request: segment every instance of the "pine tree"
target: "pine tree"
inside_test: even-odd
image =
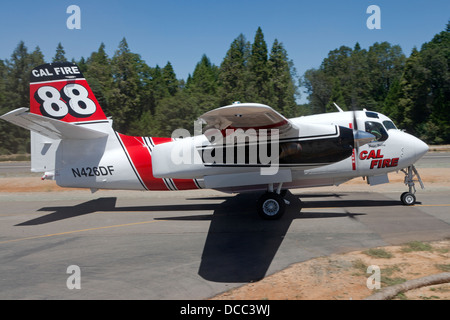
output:
[[[176,75],[173,68],[171,63],[167,62],[166,66],[162,69],[161,74],[162,74],[162,78],[168,91],[171,96],[173,96],[178,92],[179,86],[179,82],[176,77]]]
[[[35,67],[32,63],[33,60],[28,52],[28,50],[23,41],[21,41],[12,54],[10,59],[6,61],[6,73],[5,94],[4,98],[7,105],[2,113],[22,107],[29,107],[29,78],[32,68]],[[29,132],[22,128],[10,124],[3,121],[1,121],[0,128],[0,132],[2,132],[2,147],[12,153],[22,153],[27,151],[29,140]]]
[[[170,95],[167,85],[164,78],[162,69],[157,64],[156,67],[151,69],[151,84],[150,88],[151,94],[151,99],[149,111],[153,114],[155,111],[156,107],[160,101]]]
[[[30,63],[32,67],[33,68],[45,63],[44,58],[44,56],[39,46],[37,46],[30,56]]]
[[[108,101],[111,93],[113,80],[112,76],[111,61],[105,51],[105,46],[102,42],[97,52],[92,53],[85,63],[83,58],[79,66],[87,80],[94,94],[103,110],[108,114],[109,112],[109,105]]]
[[[219,104],[223,106],[233,103],[234,101],[249,102],[248,85],[249,76],[248,67],[248,60],[250,53],[250,43],[246,40],[244,35],[240,34],[232,43],[229,50],[228,50],[219,70],[219,87],[218,91],[219,99]]]
[[[403,121],[403,113],[399,107],[399,100],[401,96],[401,91],[400,78],[399,80],[394,81],[390,88],[388,93],[383,103],[382,113],[389,116],[394,122],[398,124]]]
[[[428,90],[424,82],[421,78],[425,77],[424,69],[420,67],[420,52],[414,48],[411,55],[406,62],[404,73],[400,83],[401,89],[400,98],[398,104],[399,112],[401,112],[401,119],[399,123],[400,128],[406,129],[409,133],[416,134],[416,124],[420,122],[424,111],[423,107],[425,107],[428,93]]]
[[[270,90],[271,94],[270,101],[270,106],[276,109],[287,117],[292,117],[296,115],[296,104],[295,100],[296,92],[296,86],[294,82],[292,67],[292,62],[288,60],[287,53],[282,44],[275,38],[271,51],[269,61],[268,60]]]
[[[57,46],[55,56],[52,58],[52,62],[66,62],[67,60],[65,56],[65,51],[60,41]]]
[[[211,63],[209,59],[206,55],[203,55],[199,63],[198,62],[192,75],[186,83],[184,91],[190,95],[196,104],[198,111],[200,114],[220,106],[219,100],[217,96],[219,71],[218,67]]]
[[[151,76],[150,78],[151,69],[145,63],[138,54],[132,53],[125,38],[123,38],[120,43],[118,49],[115,53],[111,62],[111,66],[113,81],[112,88],[109,100],[110,107],[110,111],[114,118],[114,123],[118,131],[127,133],[129,128],[133,128],[134,121],[138,121],[143,112],[148,109],[151,102],[151,93],[150,88]]]
[[[209,58],[205,55],[203,55],[200,61],[196,66],[192,76],[186,84],[186,88],[192,92],[203,94],[215,95],[217,90],[218,82],[218,68],[210,62]]]
[[[260,27],[258,27],[252,46],[251,54],[249,58],[248,69],[249,67],[249,84],[252,101],[260,103],[270,104],[270,94],[271,96],[269,81],[268,52],[266,43],[264,39],[264,36]]]

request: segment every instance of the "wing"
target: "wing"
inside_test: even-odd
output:
[[[288,119],[267,105],[252,103],[243,103],[223,107],[209,111],[199,117],[201,119],[205,121],[207,125],[205,129],[217,129],[221,130],[230,129],[256,129],[278,129],[281,136],[292,129],[297,129]]]

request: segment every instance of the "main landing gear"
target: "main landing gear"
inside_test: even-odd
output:
[[[284,214],[286,206],[290,202],[284,199],[287,190],[281,190],[282,183],[280,183],[275,191],[273,187],[273,184],[269,184],[267,192],[260,197],[257,202],[257,211],[260,217],[266,220],[275,220],[280,218]]]
[[[407,192],[402,193],[401,197],[400,198],[401,201],[404,205],[409,206],[413,205],[416,203],[416,199],[415,195],[416,191],[415,184],[416,181],[420,183],[421,188],[424,189],[424,186],[419,174],[413,164],[410,166],[400,171],[405,172],[405,176],[404,183],[409,187],[409,191]]]

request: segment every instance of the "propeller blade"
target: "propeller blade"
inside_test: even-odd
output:
[[[353,129],[357,131],[358,131],[358,126],[356,116],[356,112],[354,108],[353,109],[353,127],[354,125]]]

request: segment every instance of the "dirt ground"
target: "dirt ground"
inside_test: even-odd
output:
[[[333,255],[314,259],[293,265],[258,282],[249,284],[213,297],[212,300],[238,300],[242,299],[259,300],[354,300],[363,299],[375,293],[376,289],[372,290],[367,287],[368,278],[370,285],[374,283],[370,277],[376,273],[374,271],[367,273],[368,266],[378,266],[380,271],[380,279],[381,289],[401,282],[426,276],[450,271],[450,240],[444,240],[430,243],[412,243],[402,246],[393,246]],[[412,299],[424,300],[428,299],[443,300],[450,300],[450,283],[420,288],[399,295],[394,299]]]
[[[394,246],[379,248],[375,250],[359,251],[322,257],[293,265],[260,281],[248,284],[216,296],[211,299],[224,300],[240,299],[301,300],[362,299],[376,292],[367,288],[367,281],[372,274],[367,272],[368,266],[379,266],[381,278],[381,288],[405,281],[443,272],[450,272],[450,239],[440,241],[429,243],[412,243],[402,246]],[[0,178],[0,192],[4,193],[17,192],[68,192],[73,190],[58,187],[54,181],[41,181],[39,177],[8,177]],[[391,190],[400,191],[405,190],[402,173],[389,174],[390,184],[380,186],[370,187],[361,179],[355,179],[344,184],[335,190],[348,191],[364,191]],[[421,288],[398,295],[395,299],[425,299],[446,300],[450,299],[450,283],[440,285]],[[450,168],[421,168],[419,172],[428,189],[439,188],[450,189]]]

